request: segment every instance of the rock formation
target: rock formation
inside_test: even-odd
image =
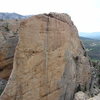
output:
[[[91,91],[91,95],[94,96],[100,93],[100,61],[94,62],[96,61],[92,61],[92,66],[93,64],[92,71],[92,81],[91,85],[92,83]]]
[[[100,92],[99,94],[94,96],[94,97],[89,98],[89,96],[83,92],[81,91],[77,93],[76,92],[74,100],[100,100]]]
[[[8,79],[10,75],[12,68],[13,62],[13,58],[15,50],[16,44],[17,46],[18,38],[18,34],[19,24],[20,26],[19,21],[15,20],[6,20],[4,21],[0,21],[0,78],[4,79]]]
[[[0,100],[73,100],[74,96],[74,92],[75,93],[79,91],[89,91],[90,89],[91,75],[90,66],[90,62],[82,45],[78,36],[78,32],[75,26],[71,20],[70,16],[66,14],[51,13],[49,14],[42,14],[34,16],[28,19],[22,21],[20,25],[19,37],[19,41],[16,50],[15,54],[14,59],[13,69],[9,79],[7,85],[0,98]],[[11,53],[7,53],[8,56],[7,59]]]
[[[3,79],[0,79],[0,96],[5,87],[7,83],[7,81]]]
[[[88,99],[89,100],[100,100],[100,92],[98,95]]]
[[[79,91],[79,92],[75,94],[75,96],[74,100],[88,100],[89,99],[88,95],[81,91]]]

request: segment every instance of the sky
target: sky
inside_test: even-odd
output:
[[[77,27],[79,32],[100,32],[100,0],[1,0],[0,3],[0,12],[12,12],[10,13],[14,12],[24,15],[35,15],[41,13],[57,12],[62,13],[66,13],[70,15],[74,23]]]

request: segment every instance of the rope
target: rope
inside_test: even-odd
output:
[[[45,79],[46,89],[47,97],[46,95],[46,100],[48,100],[48,90],[49,92],[48,83],[48,33],[49,29],[48,31],[49,21],[49,15],[47,21],[46,34],[45,47]]]

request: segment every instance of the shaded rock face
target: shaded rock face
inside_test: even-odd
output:
[[[0,96],[3,91],[7,83],[7,80],[1,79],[0,80]]]
[[[12,69],[13,61],[14,54],[16,45],[17,45],[18,39],[18,33],[19,25],[19,21],[9,20],[8,21],[6,20],[4,21],[0,21],[0,78],[4,79],[8,79],[10,75]]]
[[[73,100],[74,94],[76,92],[81,90],[84,91],[89,91],[90,87],[91,74],[90,73],[90,64],[89,60],[86,55],[85,51],[79,39],[77,30],[70,18],[67,14],[49,13],[51,14],[43,14],[34,16],[21,22],[19,38],[19,41],[16,50],[14,58],[14,63],[13,70],[10,77],[6,87],[0,98],[0,100],[52,100]]]
[[[100,93],[100,61],[97,62],[93,61],[92,62],[93,65],[92,70],[92,81],[91,85],[92,83],[91,88],[91,95],[94,96]]]

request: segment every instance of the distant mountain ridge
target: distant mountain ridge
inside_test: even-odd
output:
[[[15,13],[0,13],[0,18],[1,20],[14,19],[23,19],[28,17],[29,16],[25,16]]]
[[[91,38],[92,39],[96,39],[100,40],[100,32],[95,32],[89,33],[81,32],[78,34],[82,37]]]

